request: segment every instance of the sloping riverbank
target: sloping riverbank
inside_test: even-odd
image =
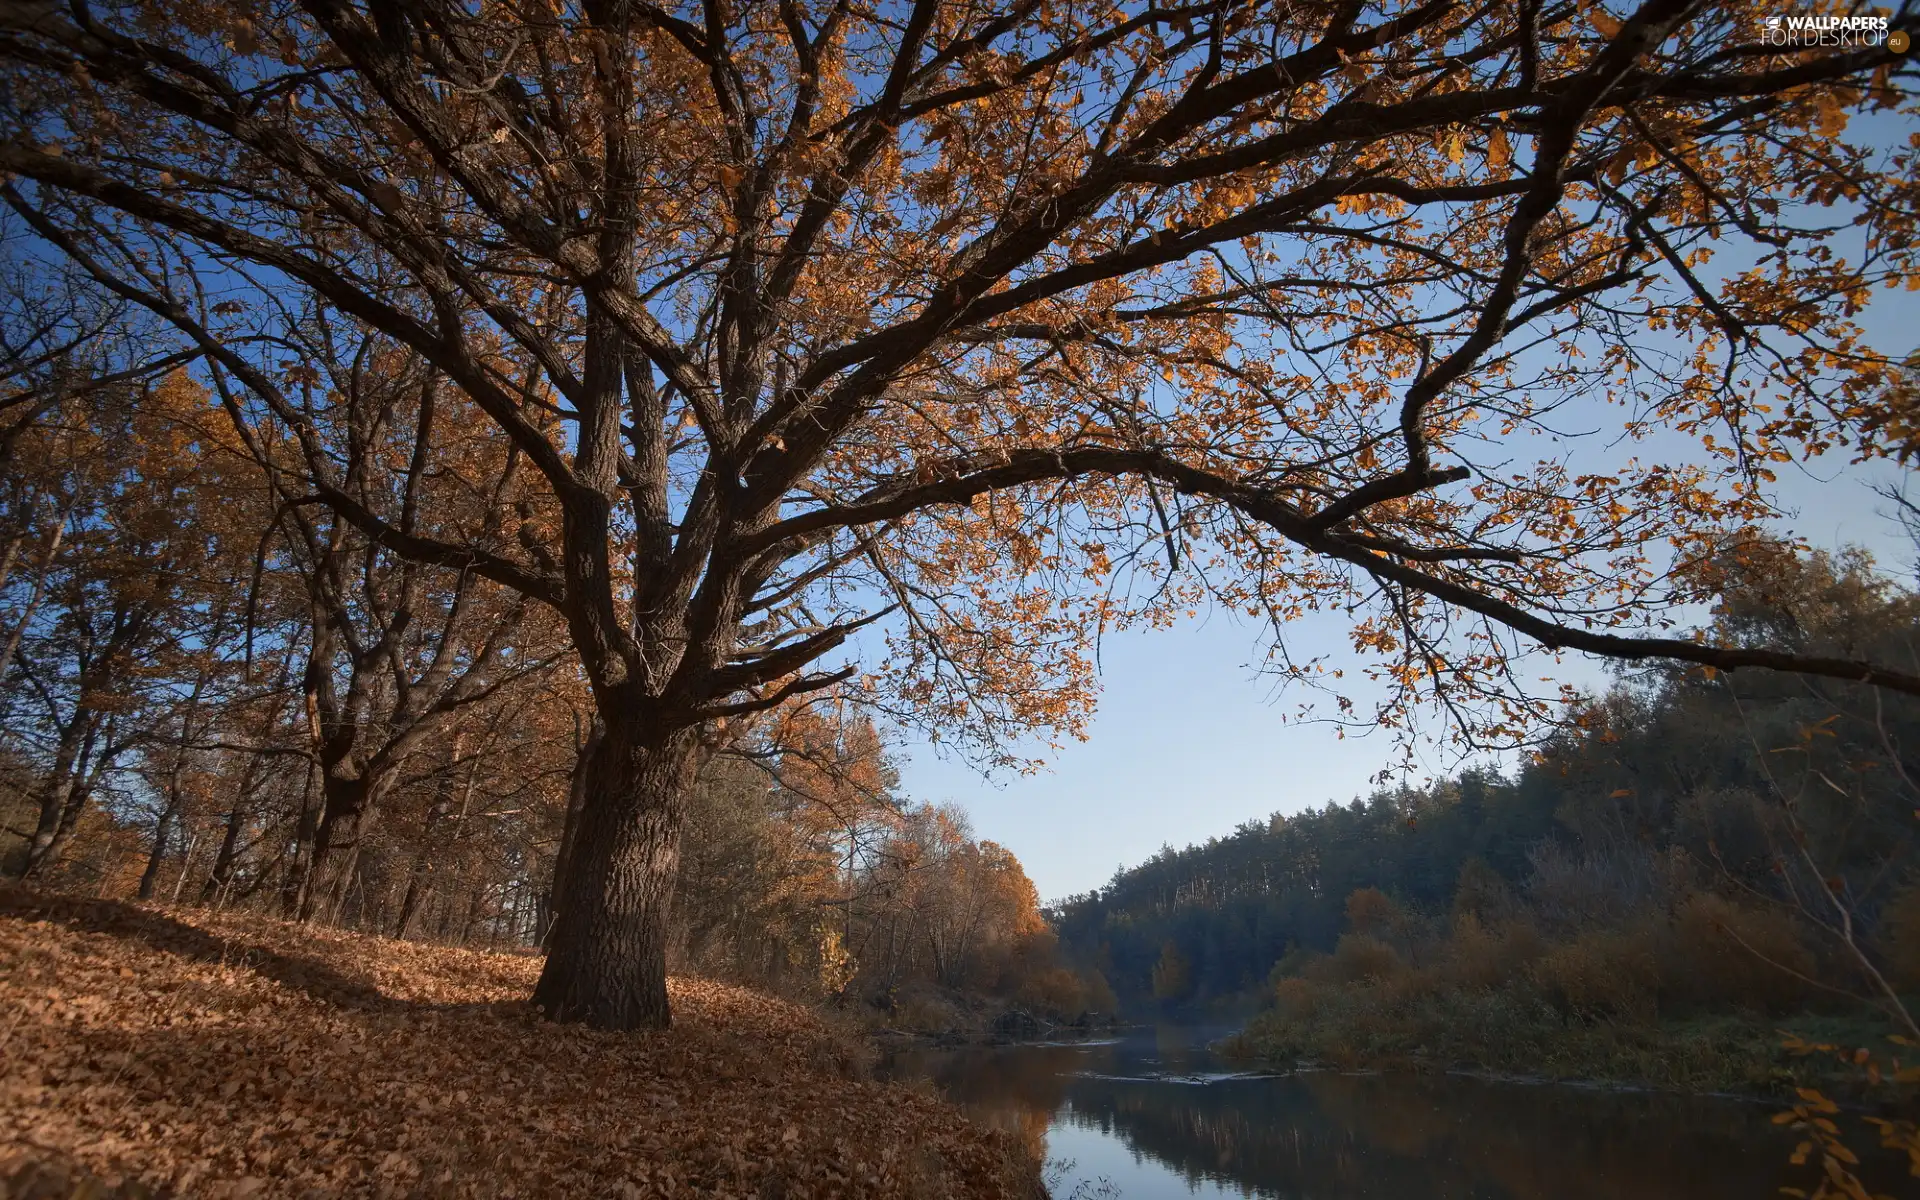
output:
[[[805,1009],[749,991],[689,978],[671,982],[677,1024],[666,1033],[619,1036],[547,1023],[524,1004],[540,965],[534,956],[466,951],[288,925],[0,889],[0,1058],[0,1175],[89,1176],[139,1192],[203,1196],[394,1195],[475,1196],[654,1195],[1035,1197],[1040,1169],[1011,1138],[976,1127],[939,1100],[862,1078],[853,1048]]]

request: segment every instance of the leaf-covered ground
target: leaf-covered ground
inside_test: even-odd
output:
[[[544,1023],[524,1004],[540,965],[533,956],[472,952],[243,918],[225,918],[0,888],[0,1195],[74,1194],[70,1179],[131,1194],[202,1196],[1020,1196],[1038,1193],[1038,1169],[1006,1136],[979,1129],[927,1095],[859,1079],[844,1044],[805,1009],[753,992],[692,978],[671,982],[677,1024],[666,1034],[614,1035]]]

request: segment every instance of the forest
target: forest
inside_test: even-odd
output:
[[[452,945],[539,946],[550,928],[585,756],[602,735],[551,621],[483,580],[409,566],[342,523],[279,507],[207,391],[176,368],[138,384],[89,378],[15,420],[5,441],[7,499],[0,572],[7,671],[0,685],[0,870],[41,886],[258,913]],[[1014,997],[1069,1019],[1085,1007],[1081,982],[1058,967],[1032,884],[1010,853],[973,836],[962,813],[911,804],[871,718],[817,699],[739,721],[689,792],[672,953],[675,965],[803,996],[889,1002],[901,988]],[[457,520],[467,493],[452,475],[416,485],[404,503],[435,521]],[[420,375],[381,379],[379,361],[340,364],[376,406],[431,383]],[[366,490],[399,486],[383,465],[408,460],[408,431],[394,430],[357,471]],[[450,405],[431,419],[458,423]]]

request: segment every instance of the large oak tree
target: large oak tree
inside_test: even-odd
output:
[[[0,6],[0,198],[39,236],[113,292],[172,323],[298,503],[327,506],[390,554],[485,577],[562,613],[601,716],[537,1001],[556,1017],[624,1029],[668,1020],[662,957],[684,787],[725,723],[839,685],[998,747],[1003,733],[1074,726],[1098,628],[1166,617],[1204,595],[1283,625],[1307,609],[1341,608],[1402,697],[1436,697],[1479,733],[1498,734],[1531,711],[1511,664],[1531,647],[1814,671],[1920,692],[1920,677],[1868,664],[1661,637],[1651,623],[1694,596],[1684,564],[1769,510],[1769,465],[1832,446],[1901,450],[1906,423],[1882,419],[1888,362],[1851,323],[1877,288],[1913,282],[1912,60],[1878,44],[1792,49],[1761,42],[1772,7],[1730,0],[1408,2],[671,0],[88,3]],[[342,426],[311,419],[329,393],[290,348],[315,305],[429,366],[540,481],[539,494],[469,522],[408,527],[348,485]]]

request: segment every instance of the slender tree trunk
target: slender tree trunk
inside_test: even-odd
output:
[[[885,958],[884,987],[890,1001],[894,990],[898,973],[898,921],[896,916],[890,916],[888,920],[888,945]]]
[[[318,820],[318,811],[313,802],[313,784],[318,767],[310,763],[304,779],[291,856],[288,860],[287,873],[282,890],[281,905],[283,917],[295,918],[305,906],[311,870],[312,848]]]
[[[42,792],[39,817],[21,871],[21,878],[31,877],[48,869],[57,859],[78,819],[89,793],[88,763],[92,756],[100,730],[97,716],[82,709],[75,713],[62,733],[53,770]]]
[[[588,788],[588,768],[604,738],[605,725],[597,713],[592,719],[584,742],[579,748],[570,778],[568,807],[564,817],[560,841],[555,854],[553,873],[546,899],[547,912],[557,915],[561,905],[560,894],[565,883],[568,866],[580,823],[580,816],[585,806]],[[541,929],[542,944],[546,944],[553,930],[550,922]]]
[[[20,547],[24,542],[28,531],[22,530],[8,539],[6,549],[0,556],[0,589],[4,589],[6,582],[10,578]],[[30,514],[32,510],[31,500],[25,510]]]
[[[533,899],[532,927],[529,931],[529,939],[535,946],[544,946],[546,937],[552,926],[552,892],[550,887],[537,893]]]
[[[154,893],[160,868],[168,847],[176,809],[176,798],[170,796],[166,807],[158,818],[152,844],[146,865],[139,883],[137,897],[141,900],[150,900]]]
[[[299,911],[299,920],[308,922],[320,911],[336,912],[344,899],[363,838],[369,832],[382,788],[378,780],[329,769],[323,778],[324,805],[315,833],[305,896]]]
[[[395,936],[404,939],[415,913],[419,899],[433,891],[427,880],[434,873],[433,856],[437,848],[450,860],[457,846],[475,793],[480,759],[476,756],[469,766],[457,813],[451,814],[451,826],[445,849],[434,846],[434,832],[446,823],[451,805],[442,791],[428,811],[421,840],[411,868]],[[452,757],[457,761],[462,753],[464,732],[455,735]],[[440,936],[445,938],[444,918]]]
[[[423,826],[422,835],[407,874],[407,880],[393,936],[403,940],[407,935],[420,903],[427,893],[427,883],[432,864],[434,833],[445,812],[446,802],[443,796],[429,808]]]
[[[76,833],[79,822],[93,796],[98,772],[93,770],[85,777],[77,781],[70,792],[55,833],[38,862],[31,867],[32,871],[44,871],[59,860]]]
[[[476,885],[469,890],[468,901],[457,939],[457,944],[463,946],[470,944],[471,931],[478,914],[483,898],[483,887]]]
[[[425,874],[423,867],[426,856],[423,849],[417,856],[414,868],[410,873],[406,889],[401,903],[394,934],[396,938],[405,939],[425,890],[423,886]]]
[[[177,905],[192,868],[194,855],[200,833],[196,830],[189,832],[183,851],[183,864],[171,896],[171,902]]]
[[[272,880],[282,874],[287,852],[284,845],[274,856],[261,866],[243,884],[238,878],[238,869],[234,871],[213,898],[215,909],[223,908],[230,904],[243,904],[248,902]]]
[[[165,807],[158,817],[152,848],[139,884],[138,899],[151,900],[173,827],[182,812],[184,799],[180,778],[184,757],[184,743],[191,733],[190,718],[182,727],[182,746],[176,749],[168,776]],[[175,896],[177,901],[179,889],[176,885]]]
[[[210,873],[200,893],[199,902],[203,905],[213,903],[218,895],[228,887],[233,877],[237,859],[239,838],[248,815],[243,804],[237,802],[227,815],[223,837]]]
[[[84,722],[77,715],[62,731],[56,750],[54,764],[40,792],[39,811],[35,829],[30,837],[20,870],[23,879],[38,869],[55,834],[66,795],[72,786],[80,745],[85,735]]]
[[[696,767],[697,738],[690,727],[655,734],[630,716],[611,717],[586,767],[586,795],[559,895],[547,961],[533,1000],[552,1018],[612,1030],[664,1028],[671,1022],[664,965],[684,794]]]

